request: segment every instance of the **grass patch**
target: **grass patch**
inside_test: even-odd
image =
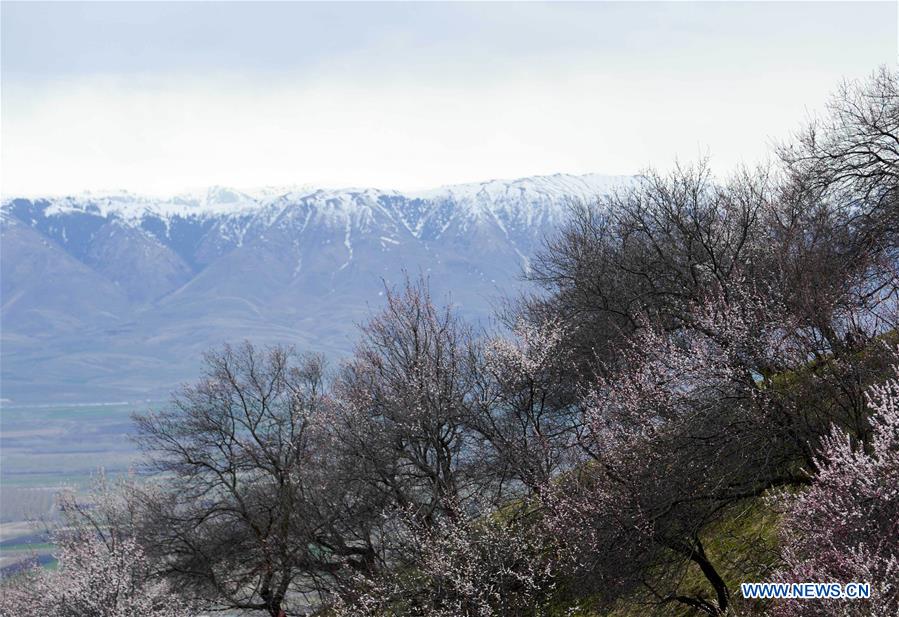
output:
[[[764,498],[756,498],[736,505],[719,521],[707,528],[701,535],[706,553],[728,586],[731,593],[731,609],[738,614],[761,615],[765,609],[765,602],[744,600],[739,594],[740,582],[765,582],[778,563],[779,547],[779,515]],[[646,591],[641,590],[619,600],[612,605],[598,608],[598,598],[587,597],[565,604],[560,602],[553,607],[552,614],[577,617],[694,617],[698,614],[695,609],[676,602],[660,604]],[[691,563],[677,573],[677,594],[714,599],[714,592],[697,566]],[[673,589],[669,580],[667,590]]]
[[[0,553],[13,552],[46,551],[48,551],[53,549],[55,545],[51,543],[23,543],[4,546],[0,546]]]

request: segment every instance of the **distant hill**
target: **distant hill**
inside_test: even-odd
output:
[[[285,342],[338,357],[352,350],[356,324],[379,306],[384,284],[398,281],[403,270],[428,275],[438,298],[448,293],[464,314],[473,319],[487,319],[495,299],[516,289],[530,256],[566,216],[569,202],[594,200],[627,177],[554,175],[452,186],[416,193],[362,189],[331,190],[308,188],[246,192],[217,187],[201,195],[186,195],[160,200],[128,194],[5,200],[0,207],[2,370],[2,397],[13,403],[111,401],[164,397],[173,387],[196,376],[202,351],[213,345],[246,338],[261,343]]]

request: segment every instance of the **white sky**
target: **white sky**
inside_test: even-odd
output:
[[[765,158],[773,141],[784,138],[823,103],[842,78],[863,78],[879,65],[897,61],[897,3],[496,3],[492,4],[268,3],[3,3],[0,149],[3,195],[48,194],[117,189],[162,194],[217,184],[238,187],[297,184],[415,189],[451,183],[556,172],[621,174],[710,154],[718,172]]]

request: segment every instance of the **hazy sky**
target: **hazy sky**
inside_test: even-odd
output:
[[[761,159],[773,141],[785,136],[821,106],[841,79],[864,77],[878,65],[897,61],[897,2],[872,3],[393,3],[2,3],[2,189],[4,194],[48,194],[110,189],[165,193],[217,184],[240,187],[285,184],[358,185],[405,189],[502,177],[561,172],[631,173],[651,165],[662,168],[709,153],[717,171]]]

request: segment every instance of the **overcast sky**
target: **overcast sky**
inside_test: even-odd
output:
[[[162,194],[217,184],[239,187],[296,184],[414,189],[459,182],[560,172],[624,174],[709,154],[718,173],[765,157],[772,142],[787,135],[822,105],[841,79],[863,77],[879,65],[897,61],[897,2],[872,3],[429,3],[425,4],[337,3],[2,3],[2,188],[4,196],[119,189]]]

